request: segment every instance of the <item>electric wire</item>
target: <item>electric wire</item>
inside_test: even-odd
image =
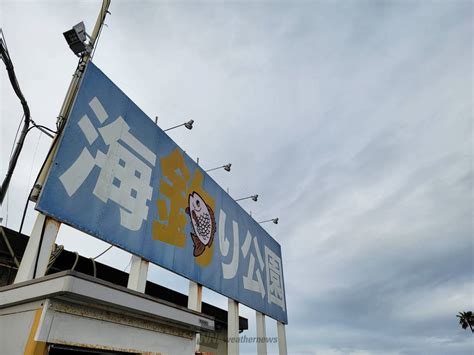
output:
[[[5,45],[5,47],[7,50],[8,53],[8,48],[7,43],[5,38],[4,33],[2,28],[0,28],[0,34]]]
[[[10,194],[9,196],[9,191],[7,191],[6,201],[5,214],[5,224],[3,225],[8,226],[8,222],[9,208],[9,200]]]
[[[128,263],[123,270],[123,271],[127,271],[125,270],[130,266],[132,262],[133,256],[131,256],[129,262]]]
[[[57,131],[51,129],[42,125],[38,125],[31,119],[29,107],[20,89],[13,67],[4,35],[3,31],[0,27],[0,57],[3,61],[6,67],[11,84],[17,96],[20,100],[24,112],[23,119],[24,122],[20,137],[16,146],[15,145],[21,124],[18,127],[10,156],[10,160],[6,176],[0,187],[0,204],[2,203],[7,191],[12,176],[26,137],[31,128],[37,128],[43,133],[54,139],[55,139],[63,126],[56,125]],[[35,262],[33,277],[36,278],[39,257],[44,235],[47,219],[43,223],[39,242],[39,246]],[[21,233],[26,215],[30,198],[35,186],[33,186],[29,194],[25,204],[19,231]],[[103,4],[101,11],[101,22],[104,23],[107,14],[111,13],[105,9],[109,6]],[[94,270],[94,277],[96,274],[95,259],[101,256],[111,249],[114,246],[111,246],[92,259]],[[91,54],[91,60],[95,52],[102,30],[102,26],[101,26]],[[76,251],[76,259],[72,268],[73,271],[79,259],[79,255]],[[47,270],[51,267],[56,257],[48,263]],[[45,159],[39,174],[40,174],[46,162]],[[55,145],[50,146],[49,155]],[[82,57],[78,66],[79,68],[83,61]],[[32,123],[32,127],[28,126]],[[56,137],[51,134],[56,134]]]
[[[15,144],[17,140],[19,131],[24,118],[24,114],[23,114],[18,125],[14,140],[11,149],[9,159],[12,157],[15,146]],[[21,233],[24,222],[26,211],[27,206],[29,201],[28,200],[32,190],[31,190],[27,198],[20,225],[19,232],[20,233]],[[55,131],[49,128],[44,126],[38,125],[31,119],[32,124],[33,123],[34,127],[29,127],[28,132],[33,128],[39,126],[53,133],[57,133]],[[9,194],[7,190],[6,216],[5,227],[7,224],[8,218],[9,196],[8,198]],[[42,130],[40,130],[40,136],[41,138],[41,133],[44,133],[53,138],[55,138],[53,136]],[[38,141],[35,151],[35,155],[36,157],[36,152],[38,148],[39,140]],[[30,172],[30,176],[28,180],[29,181],[31,177],[31,170]],[[33,161],[35,160],[33,157]]]
[[[96,277],[97,273],[96,263],[94,259],[92,258],[89,259],[92,261],[93,269],[93,276]]]
[[[16,145],[12,156],[8,165],[7,173],[0,188],[0,204],[2,204],[14,171],[26,137],[30,123],[30,110],[26,100],[19,86],[18,82],[10,56],[4,40],[4,35],[2,30],[2,38],[0,38],[0,55],[5,65],[12,87],[22,106],[24,114],[24,121],[20,136]]]
[[[96,44],[98,44],[100,37],[100,36],[102,32],[102,27],[104,26],[101,26],[101,27],[98,34],[92,50],[92,52],[90,56],[90,58],[91,62],[95,54],[96,48]],[[105,16],[104,19],[105,21]]]
[[[28,133],[34,128],[38,129],[41,132],[45,134],[51,138],[55,138],[53,134],[57,134],[57,131],[55,131],[45,126],[35,124],[32,120],[32,125],[33,126],[29,127],[27,134]]]
[[[41,131],[40,131],[37,142],[36,144],[34,153],[32,163],[31,161],[31,166],[27,182],[29,186],[31,178],[33,172],[34,162],[36,161],[36,157],[40,141],[41,141],[42,133]],[[28,194],[27,199],[29,196]]]
[[[34,188],[34,184],[27,196],[20,224],[19,231],[17,231],[21,234],[25,219],[30,199],[30,197]],[[40,140],[42,131],[40,131],[40,135],[39,135],[37,144],[35,150],[33,160],[31,167],[30,174],[28,180],[28,184],[29,184],[31,177],[33,169],[33,163],[35,160],[36,155]]]
[[[36,254],[35,267],[34,265],[33,279],[35,279],[36,278],[38,263],[41,250],[42,246],[43,239],[47,222],[47,218],[45,218],[43,222],[39,241],[38,250]]]
[[[102,252],[96,256],[91,259],[95,260],[103,255],[107,252],[112,248],[113,248],[113,245],[110,245],[109,247]]]
[[[7,236],[5,232],[3,227],[0,227],[0,231],[3,237],[5,243],[12,257],[17,268],[21,265],[20,264],[11,246]]]
[[[19,229],[18,232],[21,234],[24,223],[26,216],[28,207],[30,200],[30,198],[33,192],[35,186],[33,185],[26,199],[26,200],[23,211]],[[31,177],[31,169],[30,174],[30,176],[28,180],[28,182],[30,181]],[[48,154],[48,156],[50,152],[52,148],[53,147],[50,147]],[[44,161],[43,164],[41,168],[42,169],[45,163]],[[39,140],[36,148],[37,150],[39,142]],[[35,157],[36,155],[36,149],[35,151]],[[36,180],[38,178],[37,176]],[[33,161],[35,160],[34,158]]]
[[[24,114],[23,114],[18,125],[14,140],[12,145],[10,154],[9,159],[12,157],[15,146],[15,145],[21,125],[24,119]]]
[[[55,244],[54,247],[54,249],[51,254],[48,264],[47,269],[45,274],[49,273],[48,272],[64,249],[64,246]]]
[[[95,54],[96,49],[102,32],[103,26],[99,26],[99,31],[95,40],[93,44],[93,47],[92,52],[90,56],[90,60],[92,60]],[[101,23],[106,26],[105,21],[107,14],[111,14],[108,10],[104,10],[110,5],[104,3],[103,1],[100,14],[101,18]]]
[[[42,132],[54,139],[57,138],[63,127],[58,125],[59,117],[56,125],[57,131],[41,125],[37,125],[31,118],[29,108],[25,99],[20,89],[9,54],[7,43],[2,29],[0,27],[0,57],[4,62],[12,85],[14,90],[21,102],[24,112],[23,118],[24,124],[19,140],[15,149],[13,150],[21,122],[18,128],[14,143],[12,149],[8,171],[0,188],[0,204],[3,202],[6,192],[27,134],[33,127],[37,128]],[[29,194],[24,207],[19,232],[21,233],[24,223],[30,199],[35,187],[33,186]],[[43,224],[40,239],[40,243],[36,259],[34,271],[34,277],[36,276],[39,253],[43,238],[46,221]],[[103,3],[101,11],[101,23],[103,24],[107,14],[111,13],[105,9],[109,7]],[[95,42],[93,45],[93,51],[91,55],[91,60],[95,52],[102,30],[102,25]],[[114,246],[111,246],[104,251],[92,259],[94,260],[101,256],[111,249]],[[83,64],[83,58],[81,58],[78,65],[79,69]],[[47,160],[45,160],[42,165],[38,177],[43,169]],[[54,147],[54,143],[48,151],[48,157]],[[73,266],[73,270],[76,265],[78,260],[78,254],[76,253],[77,258]],[[46,131],[57,135],[53,136]],[[30,123],[34,126],[29,127]]]
[[[24,118],[24,114],[21,118],[19,123],[17,129],[13,142],[10,153],[9,160],[11,160],[17,139],[20,128]],[[8,191],[7,191],[5,211],[5,224],[3,225],[7,226],[8,225],[9,207],[9,198],[10,196]]]
[[[72,270],[74,270],[77,265],[77,264],[79,260],[79,256],[78,252],[74,252],[76,256],[75,261],[71,269]]]
[[[19,123],[14,140],[12,146],[9,160],[12,157],[15,145],[24,116],[23,114],[22,118]],[[22,217],[20,226],[19,233],[21,233],[25,217],[29,197],[31,194],[31,190],[30,193],[27,198],[27,200]],[[9,192],[7,190],[6,212],[5,226],[7,225],[8,219],[9,196]],[[44,126],[36,125],[32,119],[31,120],[33,126],[29,128],[27,133],[33,128],[39,126],[51,132],[56,133],[55,131],[49,128]],[[41,138],[41,133],[45,133],[47,135],[53,138],[54,138],[52,135],[40,129],[40,136]],[[39,140],[38,141],[35,151],[35,157],[38,148]],[[31,177],[31,170],[30,172],[30,176],[28,180],[29,181]],[[33,161],[35,160],[33,157]]]
[[[34,185],[31,189],[29,194],[26,200],[25,206],[24,207],[21,221],[19,229],[19,233],[21,234],[25,219],[27,211],[28,206],[30,201],[30,197],[33,191],[34,187]]]
[[[56,135],[53,139],[53,143],[52,143],[46,156],[49,157],[53,151],[56,147],[57,140],[60,136],[66,120],[69,114],[68,110],[63,110],[64,106],[67,101],[69,97],[75,97],[78,90],[78,86],[77,83],[70,93],[72,86],[75,79],[73,80],[67,94],[59,115],[56,122]],[[81,74],[85,69],[87,62],[86,58],[83,55],[79,60],[77,67],[73,75],[76,78],[81,79]],[[100,14],[101,21],[99,22],[103,25],[107,14],[111,14],[107,9],[110,4],[110,0],[106,1],[108,2],[103,1]],[[48,158],[44,160],[42,165],[37,175],[35,182],[39,180],[45,167],[49,164]],[[41,185],[36,186],[36,182],[29,195],[29,199],[36,198],[32,195],[36,188],[41,189]],[[93,50],[92,55],[94,55],[97,47],[96,43],[93,43]],[[28,200],[25,207],[24,216],[26,213],[26,209],[28,205]],[[99,34],[102,29],[100,25],[99,30]]]
[[[17,142],[17,140],[19,131],[21,126],[21,121],[17,129],[17,130],[10,155],[7,173],[0,188],[0,204],[2,204],[7,193],[10,182],[20,154],[24,144],[27,135],[31,128],[35,127],[53,139],[55,137],[50,133],[57,133],[49,128],[35,123],[32,119],[28,105],[22,93],[17,80],[13,64],[11,60],[3,31],[0,29],[1,38],[0,39],[0,55],[6,67],[11,84],[18,98],[19,98],[24,112],[22,117],[23,123],[23,128]],[[7,212],[8,210],[8,199],[7,197]],[[29,127],[31,123],[33,126]]]

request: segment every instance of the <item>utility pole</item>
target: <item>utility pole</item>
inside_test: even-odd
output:
[[[81,79],[87,64],[91,58],[91,53],[85,53],[81,58],[75,71],[64,100],[57,120],[58,132],[60,133],[63,128],[71,109],[78,90]],[[52,159],[58,147],[59,139],[60,134],[58,134],[54,139],[48,155],[36,181],[33,191],[30,197],[32,201],[36,202],[52,162]],[[95,44],[104,24],[105,18],[108,12],[111,0],[103,0],[101,8],[96,21],[95,26],[91,35],[89,43],[93,50],[95,50]]]
[[[103,27],[111,0],[103,0],[101,8],[96,21],[95,26],[91,35],[89,44],[93,50],[84,53],[80,58],[78,65],[75,71],[64,100],[57,120],[58,132],[54,139],[46,159],[40,171],[29,199],[36,202],[47,175],[51,166],[52,160],[59,145],[59,137],[70,112],[79,87],[82,76],[94,50],[97,39]],[[35,224],[25,251],[25,255],[21,263],[16,277],[14,283],[16,283],[44,276],[46,270],[43,266],[49,260],[50,254],[61,223],[38,212]]]

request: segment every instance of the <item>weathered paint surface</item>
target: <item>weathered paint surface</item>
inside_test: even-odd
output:
[[[38,327],[40,323],[41,315],[42,317],[43,308],[39,308],[41,309],[36,310],[33,322],[27,342],[24,353],[24,355],[47,355],[47,345],[45,342],[37,341],[35,340],[35,336],[38,330]]]
[[[93,64],[89,63],[75,102],[62,135],[61,142],[38,202],[37,209],[52,217],[161,266],[287,324],[287,315],[281,251],[280,245],[190,157]]]

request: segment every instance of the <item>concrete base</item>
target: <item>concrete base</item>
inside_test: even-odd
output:
[[[30,281],[0,288],[0,343],[5,354],[31,354],[41,353],[48,344],[60,344],[95,349],[105,349],[120,352],[175,354],[194,354],[195,348],[194,336],[198,332],[214,332],[214,320],[197,312],[156,300],[148,296],[74,272],[63,272]]]

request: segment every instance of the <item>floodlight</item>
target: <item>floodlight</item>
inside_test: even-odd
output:
[[[84,23],[85,22],[81,22],[77,24],[71,29],[63,33],[64,36],[71,50],[78,56],[79,56],[85,52],[91,52],[91,45],[85,43],[87,39],[87,36]]]

